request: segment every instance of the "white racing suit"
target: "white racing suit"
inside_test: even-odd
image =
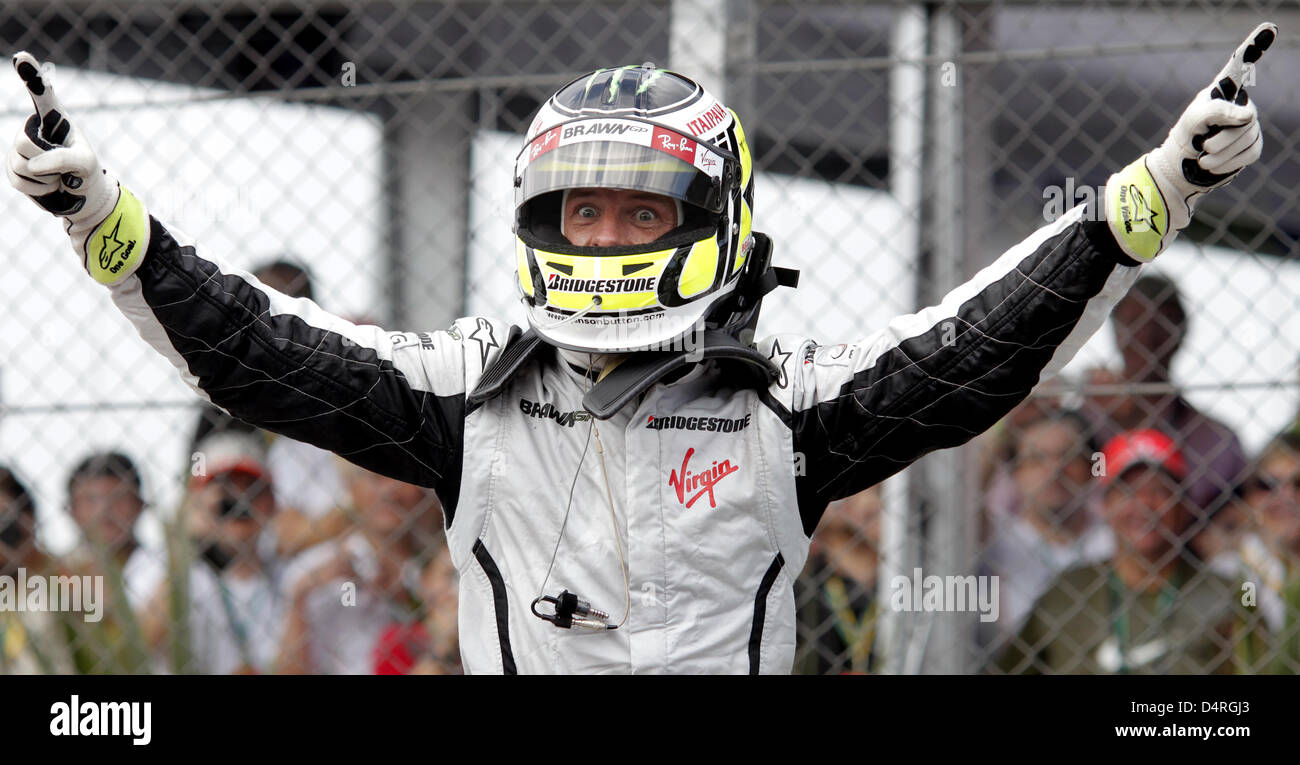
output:
[[[348,323],[305,300],[286,297],[173,234],[154,219],[146,258],[137,273],[112,289],[116,305],[201,394],[241,419],[332,451],[373,471],[436,490],[443,506],[451,557],[460,575],[460,647],[468,673],[788,673],[793,663],[796,624],[792,582],[805,563],[811,533],[829,501],[869,488],[933,449],[959,445],[992,425],[1027,395],[1043,374],[1060,368],[1099,326],[1140,270],[1118,250],[1105,222],[1085,222],[1080,207],[1018,244],[934,307],[906,316],[851,344],[825,346],[795,334],[762,339],[757,348],[779,368],[778,380],[763,389],[740,387],[713,362],[698,364],[674,382],[657,384],[597,426],[580,403],[590,380],[549,351],[524,365],[497,396],[478,406],[466,398],[512,336],[512,327],[486,318],[463,318],[442,331],[396,332]],[[567,589],[624,624],[614,631],[561,630],[529,612],[534,598]],[[618,526],[614,533],[599,444]],[[620,542],[629,587],[620,569]]]

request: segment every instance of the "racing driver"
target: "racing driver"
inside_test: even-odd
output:
[[[460,643],[465,670],[475,673],[787,673],[796,649],[793,580],[804,564],[812,533],[827,503],[871,487],[930,451],[962,444],[994,423],[1073,356],[1149,262],[1187,225],[1196,201],[1261,155],[1256,107],[1242,88],[1247,71],[1276,35],[1267,23],[1254,30],[1210,86],[1198,94],[1162,144],[1109,178],[1101,211],[1083,205],[1030,235],[936,304],[844,345],[824,346],[800,335],[777,334],[755,341],[756,314],[766,292],[797,280],[772,264],[770,240],[754,228],[754,167],[739,117],[691,79],[647,64],[599,70],[566,84],[539,108],[514,166],[517,287],[528,327],[469,316],[440,331],[392,331],[349,323],[308,301],[279,294],[148,214],[143,201],[108,174],[62,108],[34,58],[22,52],[13,61],[36,106],[7,156],[7,178],[45,210],[62,218],[74,250],[139,332],[201,395],[245,421],[330,450],[372,471],[436,490],[442,503],[451,557],[460,574]]]

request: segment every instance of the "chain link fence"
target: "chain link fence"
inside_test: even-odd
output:
[[[937,454],[827,512],[799,584],[799,672],[1296,672],[1300,666],[1300,438],[1295,435],[1300,324],[1298,84],[1287,75],[1299,65],[1300,2],[1268,2],[778,2],[766,0],[200,2],[9,0],[0,11],[0,50],[26,50],[53,65],[62,101],[103,160],[158,216],[272,285],[355,321],[411,331],[444,327],[456,316],[489,314],[523,324],[513,287],[511,163],[533,112],[560,84],[597,67],[653,61],[698,78],[742,116],[758,168],[755,228],[773,236],[778,264],[803,269],[801,288],[769,296],[759,331],[803,332],[825,343],[851,342],[943,295],[1034,230],[1100,193],[1109,174],[1158,144],[1183,108],[1258,21],[1277,21],[1282,34],[1248,86],[1264,121],[1264,158],[1201,203],[1194,221],[1067,370],[971,445]],[[45,574],[68,590],[101,575],[100,615],[0,611],[0,672],[458,672],[455,584],[433,494],[365,472],[322,452],[247,428],[201,403],[84,276],[57,224],[13,192],[0,197],[0,229],[7,249],[0,356],[0,551],[5,576]],[[10,136],[31,110],[16,77],[0,88],[0,122]]]

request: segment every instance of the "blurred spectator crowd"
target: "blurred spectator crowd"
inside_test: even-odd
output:
[[[977,441],[981,497],[976,574],[998,578],[999,616],[974,628],[971,665],[989,673],[1082,674],[1141,673],[1300,673],[1300,419],[1270,440],[1257,454],[1247,456],[1233,430],[1198,410],[1180,394],[1170,372],[1190,321],[1174,284],[1162,276],[1143,276],[1116,308],[1112,322],[1123,368],[1090,370],[1082,395],[1050,381]],[[830,505],[814,538],[812,554],[795,590],[801,616],[796,671],[806,673],[873,673],[885,666],[878,630],[880,610],[889,608],[890,583],[877,580],[882,543],[880,486]]]
[[[81,545],[67,556],[52,557],[37,544],[35,500],[17,475],[0,466],[0,576],[101,576],[104,603],[97,621],[75,611],[0,609],[0,673],[407,674],[460,674],[456,634],[457,584],[443,535],[441,506],[433,492],[372,473],[316,448],[258,430],[211,407],[201,412],[191,440],[183,504],[166,531],[165,549],[149,549],[137,539],[137,525],[149,506],[139,470],[132,458],[118,451],[88,454],[67,476],[68,511],[80,531]],[[276,261],[255,272],[262,281],[294,297],[312,298],[307,272],[287,261]]]
[[[999,578],[999,618],[978,624],[971,648],[982,671],[1012,673],[1295,673],[1300,670],[1300,426],[1281,432],[1255,455],[1246,455],[1235,433],[1182,398],[1169,373],[1189,323],[1175,285],[1161,276],[1144,276],[1116,309],[1113,323],[1123,368],[1092,370],[1083,396],[1046,386],[977,440],[982,501],[977,572]],[[446,550],[440,505],[431,491],[376,475],[307,445],[264,433],[211,408],[195,426],[185,498],[159,551],[140,545],[134,530],[148,502],[132,458],[117,452],[88,454],[67,477],[68,511],[81,531],[81,545],[67,556],[51,557],[36,543],[36,504],[18,476],[0,466],[0,574],[103,575],[105,584],[103,619],[91,622],[76,613],[0,610],[0,673],[185,673],[458,674],[457,581]],[[796,673],[880,673],[886,659],[877,629],[889,586],[877,580],[882,550],[882,489],[876,487],[828,507],[794,591],[799,612]],[[311,297],[305,271],[278,261],[256,273],[265,282],[294,296]]]

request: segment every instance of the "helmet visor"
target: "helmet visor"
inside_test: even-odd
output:
[[[671,197],[715,213],[722,211],[727,199],[724,180],[735,176],[727,170],[728,156],[708,145],[666,128],[635,120],[589,119],[565,123],[537,136],[521,150],[516,165],[517,203],[521,204],[541,194],[573,188],[612,188],[642,191]]]

